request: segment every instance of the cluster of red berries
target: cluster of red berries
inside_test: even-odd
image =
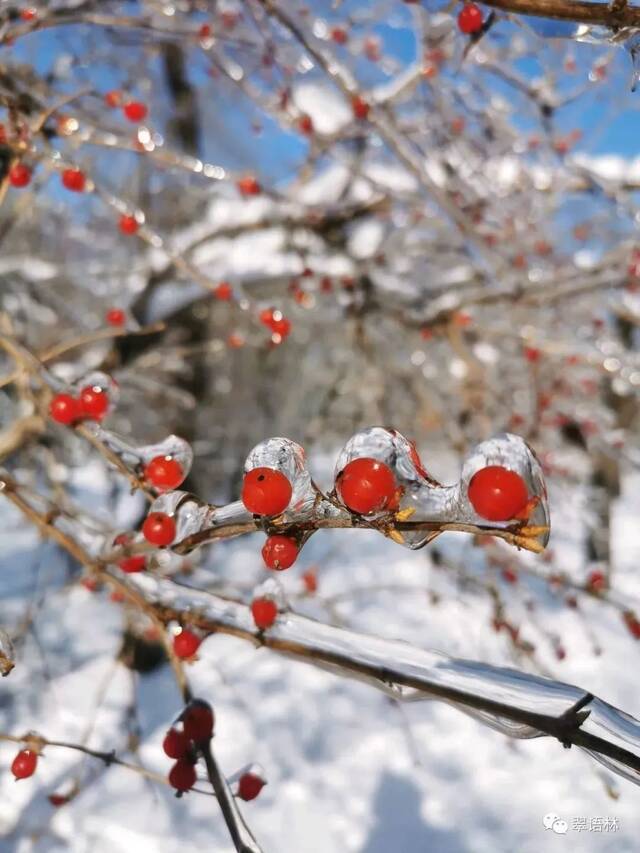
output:
[[[214,714],[210,705],[202,700],[192,700],[181,716],[182,729],[173,727],[168,730],[163,741],[163,750],[168,757],[176,760],[168,775],[168,780],[171,786],[181,793],[187,792],[195,785],[197,777],[195,767],[199,750],[209,742],[213,736],[214,726]]]
[[[49,406],[49,413],[52,419],[61,424],[72,425],[83,419],[87,419],[101,421],[109,411],[110,401],[108,391],[96,385],[88,385],[83,388],[77,398],[67,393],[56,394],[52,399]]]
[[[272,308],[268,308],[261,311],[259,317],[261,323],[271,330],[274,342],[281,342],[288,336],[291,330],[291,322],[279,310]]]
[[[23,749],[15,757],[11,766],[11,770],[16,780],[27,778],[33,775],[37,767],[38,755],[35,751],[28,749]]]
[[[105,94],[104,99],[106,105],[113,109],[121,107],[124,115],[127,120],[134,123],[140,123],[145,119],[148,113],[147,106],[142,102],[127,98],[120,90],[110,90]]]

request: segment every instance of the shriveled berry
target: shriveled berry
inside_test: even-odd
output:
[[[11,768],[12,772],[16,779],[23,779],[32,776],[36,771],[38,757],[36,752],[28,749],[23,749],[15,757],[12,763]]]
[[[147,541],[157,546],[162,547],[169,545],[174,540],[176,533],[176,525],[174,519],[165,513],[161,512],[153,512],[148,515],[143,524],[142,528],[142,532]]]
[[[186,760],[178,760],[171,769],[168,776],[168,781],[172,787],[181,792],[185,792],[189,790],[195,785],[197,778],[195,769],[192,763]]]
[[[30,183],[32,174],[30,169],[25,165],[21,163],[15,163],[9,170],[8,175],[9,183],[16,188],[21,188],[25,187]]]
[[[119,230],[125,235],[130,236],[136,234],[139,228],[139,223],[134,215],[125,214],[120,217],[119,224]]]
[[[246,473],[244,478],[241,496],[242,501],[248,511],[256,515],[275,516],[285,511],[289,504],[292,494],[292,485],[285,475],[275,469],[264,467],[257,467]]]
[[[146,117],[148,113],[146,105],[138,101],[131,101],[123,106],[123,112],[127,120],[136,123],[143,121]]]
[[[185,735],[191,740],[198,742],[210,739],[213,734],[215,717],[211,706],[207,703],[201,700],[193,700],[186,708],[181,718]]]
[[[255,799],[260,793],[266,782],[259,776],[250,772],[246,772],[239,777],[237,788],[237,796],[241,799],[247,802]]]
[[[125,325],[126,321],[126,314],[122,309],[116,308],[112,308],[107,311],[105,315],[105,320],[108,325],[116,327]]]
[[[52,419],[59,423],[66,425],[71,425],[81,417],[81,409],[79,401],[71,395],[62,393],[54,396],[51,401],[49,407],[49,413]]]
[[[185,473],[182,467],[178,461],[170,456],[164,456],[160,455],[153,458],[146,466],[144,470],[144,477],[159,490],[169,490],[177,488],[185,478]]]
[[[99,386],[87,386],[80,391],[80,406],[82,415],[94,420],[103,420],[109,409],[109,396],[107,392]]]
[[[477,32],[483,27],[483,17],[481,9],[474,3],[465,3],[458,16],[458,27],[460,31],[466,34],[472,34]]]
[[[188,629],[184,628],[173,637],[173,648],[177,657],[183,659],[188,659],[193,657],[196,653],[201,643],[201,639],[194,633]]]
[[[299,551],[298,543],[292,538],[282,535],[273,535],[268,537],[262,549],[262,555],[267,568],[275,570],[285,570],[292,566],[297,558]]]
[[[468,498],[477,514],[490,521],[505,521],[515,517],[526,505],[529,499],[527,487],[523,479],[515,472],[499,465],[492,465],[481,469],[473,475],[468,487]]]
[[[398,487],[395,477],[391,469],[385,464],[373,458],[362,457],[354,459],[345,466],[336,479],[336,487],[341,500],[351,511],[363,514],[376,513],[392,507],[396,498]]]
[[[70,191],[75,192],[83,192],[86,184],[86,178],[83,172],[79,169],[68,168],[62,171],[61,178],[63,186]]]
[[[190,738],[184,733],[171,727],[166,734],[162,746],[163,750],[168,757],[176,759],[181,759],[189,751],[190,745]]]
[[[251,609],[253,618],[256,625],[259,629],[264,630],[272,626],[275,622],[277,617],[278,611],[276,603],[270,598],[261,597],[253,600],[251,604]]]

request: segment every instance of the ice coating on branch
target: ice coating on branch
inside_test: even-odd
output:
[[[496,436],[478,445],[464,462],[460,482],[451,486],[443,486],[430,475],[421,460],[413,443],[396,430],[380,427],[372,427],[361,431],[351,438],[338,456],[335,472],[336,478],[351,460],[361,457],[370,457],[385,463],[393,472],[401,491],[398,510],[408,523],[402,529],[403,544],[412,549],[420,548],[438,534],[428,530],[410,530],[410,524],[424,522],[458,523],[486,527],[489,522],[476,513],[468,499],[469,481],[478,470],[493,465],[501,466],[517,473],[524,481],[530,498],[529,513],[525,520],[528,526],[550,527],[546,489],[541,468],[532,450],[521,437],[507,433]],[[514,523],[510,521],[490,523],[493,528],[508,528]],[[538,537],[542,545],[546,544],[549,534],[548,529]]]
[[[175,542],[178,542],[204,529],[212,526],[216,513],[216,508],[198,500],[193,494],[184,491],[174,490],[163,494],[156,498],[151,505],[149,512],[159,512],[164,513],[172,517],[176,525],[176,531]]]
[[[304,449],[298,444],[290,439],[279,437],[272,437],[255,446],[246,459],[244,467],[245,473],[259,467],[265,467],[274,469],[286,476],[292,486],[292,495],[289,506],[284,515],[286,519],[292,520],[307,505],[315,500],[315,492],[311,484],[311,477],[306,465],[306,455]]]
[[[0,675],[4,677],[8,675],[15,665],[14,648],[11,639],[5,630],[0,627]]]
[[[119,457],[123,464],[132,469],[141,468],[157,456],[170,457],[176,460],[181,466],[185,476],[189,473],[193,463],[193,452],[189,443],[178,436],[172,434],[159,443],[149,445],[137,446],[130,443],[117,433],[113,431],[105,429],[96,423],[90,422],[87,427],[106,447]]]
[[[601,738],[604,743],[626,750],[631,765],[588,749],[589,754],[613,771],[640,785],[640,771],[634,770],[634,764],[640,765],[640,722],[580,688],[530,673],[469,660],[452,658],[443,653],[414,647],[405,642],[367,635],[329,625],[285,611],[268,631],[268,641],[288,655],[349,677],[362,679],[384,691],[394,687],[398,700],[440,699],[449,703],[495,729],[513,737],[530,738],[547,734],[530,719],[521,719],[521,713],[540,715],[540,723],[562,717],[579,702],[587,700],[582,707],[591,714],[580,725],[580,731]],[[217,630],[254,637],[257,633],[250,610],[246,605],[202,591],[181,587],[166,579],[137,575],[127,581],[142,592],[148,602],[191,614],[210,630],[214,624]]]

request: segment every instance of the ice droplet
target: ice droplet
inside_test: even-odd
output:
[[[173,434],[156,444],[137,446],[130,443],[117,433],[106,429],[94,422],[89,422],[86,427],[112,452],[120,458],[124,465],[131,469],[141,469],[156,456],[170,457],[176,460],[181,466],[186,478],[193,464],[193,452],[189,442]]]
[[[473,475],[482,468],[495,465],[504,467],[517,473],[524,480],[530,499],[527,525],[548,528],[538,538],[543,546],[548,540],[549,518],[546,489],[541,468],[532,450],[521,437],[505,433],[480,443],[464,461],[460,481],[453,486],[444,486],[428,474],[421,461],[414,444],[396,430],[379,427],[372,427],[359,432],[349,440],[339,455],[335,470],[336,478],[352,458],[370,457],[385,463],[393,472],[402,491],[398,507],[399,514],[410,511],[407,520],[415,524],[423,522],[466,523],[482,527],[488,522],[476,513],[468,499],[468,486]],[[413,530],[405,525],[402,529],[403,544],[413,550],[422,547],[439,533],[428,530]],[[513,524],[513,520],[490,523],[494,529],[504,529]]]
[[[292,496],[289,506],[284,515],[287,520],[293,520],[294,515],[298,513],[307,505],[315,500],[316,494],[311,484],[311,477],[306,464],[306,455],[304,449],[298,444],[290,439],[279,437],[272,437],[255,446],[246,459],[244,468],[245,474],[256,467],[266,467],[274,469],[286,476],[292,487]]]
[[[173,542],[177,543],[207,527],[212,526],[216,511],[215,507],[202,502],[190,493],[184,491],[177,490],[161,494],[152,504],[148,512],[162,512],[172,517],[176,525],[176,535]]]

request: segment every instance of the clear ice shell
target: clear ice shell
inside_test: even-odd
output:
[[[140,446],[135,446],[113,431],[105,429],[95,422],[90,422],[86,425],[98,439],[110,450],[117,455],[126,466],[132,469],[140,466],[144,466],[156,456],[168,456],[179,462],[186,477],[191,469],[193,462],[193,452],[189,442],[173,434],[156,444]]]
[[[406,520],[407,524],[400,524],[404,545],[412,549],[421,548],[439,533],[427,530],[411,530],[411,524],[421,522],[464,523],[487,528],[489,523],[475,512],[467,497],[468,485],[473,475],[482,468],[492,465],[500,465],[516,472],[523,478],[531,498],[538,499],[526,523],[530,526],[550,527],[546,488],[541,468],[532,450],[521,437],[507,433],[496,436],[478,445],[464,462],[460,482],[451,486],[443,486],[430,476],[422,465],[414,444],[396,430],[373,426],[354,435],[339,454],[335,471],[336,478],[348,462],[355,458],[368,456],[383,462],[391,468],[402,490],[398,510],[413,510]],[[492,528],[508,528],[514,521],[490,522]],[[548,531],[537,538],[544,545],[548,540]]]
[[[154,512],[162,512],[172,517],[176,525],[176,535],[174,539],[174,545],[196,533],[213,525],[216,512],[215,508],[198,500],[195,496],[188,492],[176,490],[161,495],[154,500],[149,509],[149,513]]]
[[[284,515],[287,520],[293,520],[295,514],[300,512],[304,507],[315,500],[315,492],[311,484],[311,477],[306,464],[306,455],[304,449],[298,444],[290,439],[279,437],[272,437],[256,445],[247,457],[244,467],[245,473],[259,467],[267,467],[277,470],[286,476],[292,487],[292,498]]]
[[[109,375],[101,371],[92,371],[74,382],[72,386],[72,391],[77,397],[84,388],[91,387],[99,388],[108,394],[109,404],[109,413],[115,408],[119,400],[120,392],[118,383]]]

